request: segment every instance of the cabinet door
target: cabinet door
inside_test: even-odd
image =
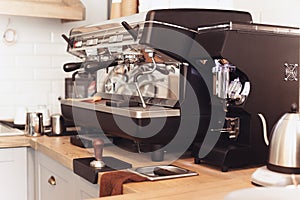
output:
[[[81,200],[98,197],[99,193],[99,184],[93,184],[89,182],[77,175],[73,173],[73,171],[65,167],[54,160],[43,154],[37,151],[36,154],[36,159],[37,163],[36,167],[37,179],[37,194],[38,200]]]
[[[79,193],[76,196],[76,200],[83,200],[90,199],[94,198],[99,197],[99,191],[100,188],[98,184],[93,184],[87,181],[79,176],[75,174],[76,182],[77,189],[75,190]]]
[[[27,200],[27,159],[26,152],[27,152],[25,147],[21,148],[6,148],[0,149],[0,193],[1,199],[10,200]]]
[[[74,175],[72,171],[46,156],[39,152],[38,153],[37,165],[38,181],[38,199],[41,200],[69,200],[75,199],[74,190],[73,192],[74,186]]]

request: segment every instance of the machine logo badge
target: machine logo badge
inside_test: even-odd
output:
[[[206,59],[202,59],[201,58],[200,63],[204,65],[206,64],[208,60]]]
[[[298,80],[297,76],[298,78],[298,64],[290,64],[286,63],[284,64],[285,70],[285,76],[284,80],[287,81],[296,81]]]

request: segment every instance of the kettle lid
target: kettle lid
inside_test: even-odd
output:
[[[296,103],[292,103],[294,104],[291,104],[291,111],[285,114],[282,118],[282,120],[300,120],[300,113],[298,111],[298,107]]]
[[[297,113],[298,109],[298,107],[296,103],[292,103],[291,106],[291,113]]]

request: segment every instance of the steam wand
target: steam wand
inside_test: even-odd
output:
[[[142,106],[145,110],[146,106],[146,105],[140,90],[139,88],[138,81],[137,82],[138,77],[142,75],[149,74],[153,73],[156,69],[157,67],[156,63],[154,59],[154,52],[150,51],[151,52],[148,52],[149,57],[151,58],[154,66],[152,70],[143,72],[141,71],[138,72],[134,77],[134,81],[136,88],[137,91],[140,99],[142,103]]]
[[[78,73],[78,71],[75,71],[72,75],[73,89],[74,94],[75,92],[75,98],[78,98],[78,95],[76,81],[76,76]]]
[[[145,110],[146,106],[146,105],[141,93],[138,85],[138,82],[135,82],[135,85],[140,99],[142,103],[142,106]]]

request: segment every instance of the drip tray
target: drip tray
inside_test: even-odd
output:
[[[147,178],[152,181],[159,180],[169,179],[174,178],[186,177],[191,176],[195,176],[199,173],[182,168],[172,165],[158,165],[156,166],[152,166],[140,167],[131,169],[127,169],[130,171],[139,175]]]

